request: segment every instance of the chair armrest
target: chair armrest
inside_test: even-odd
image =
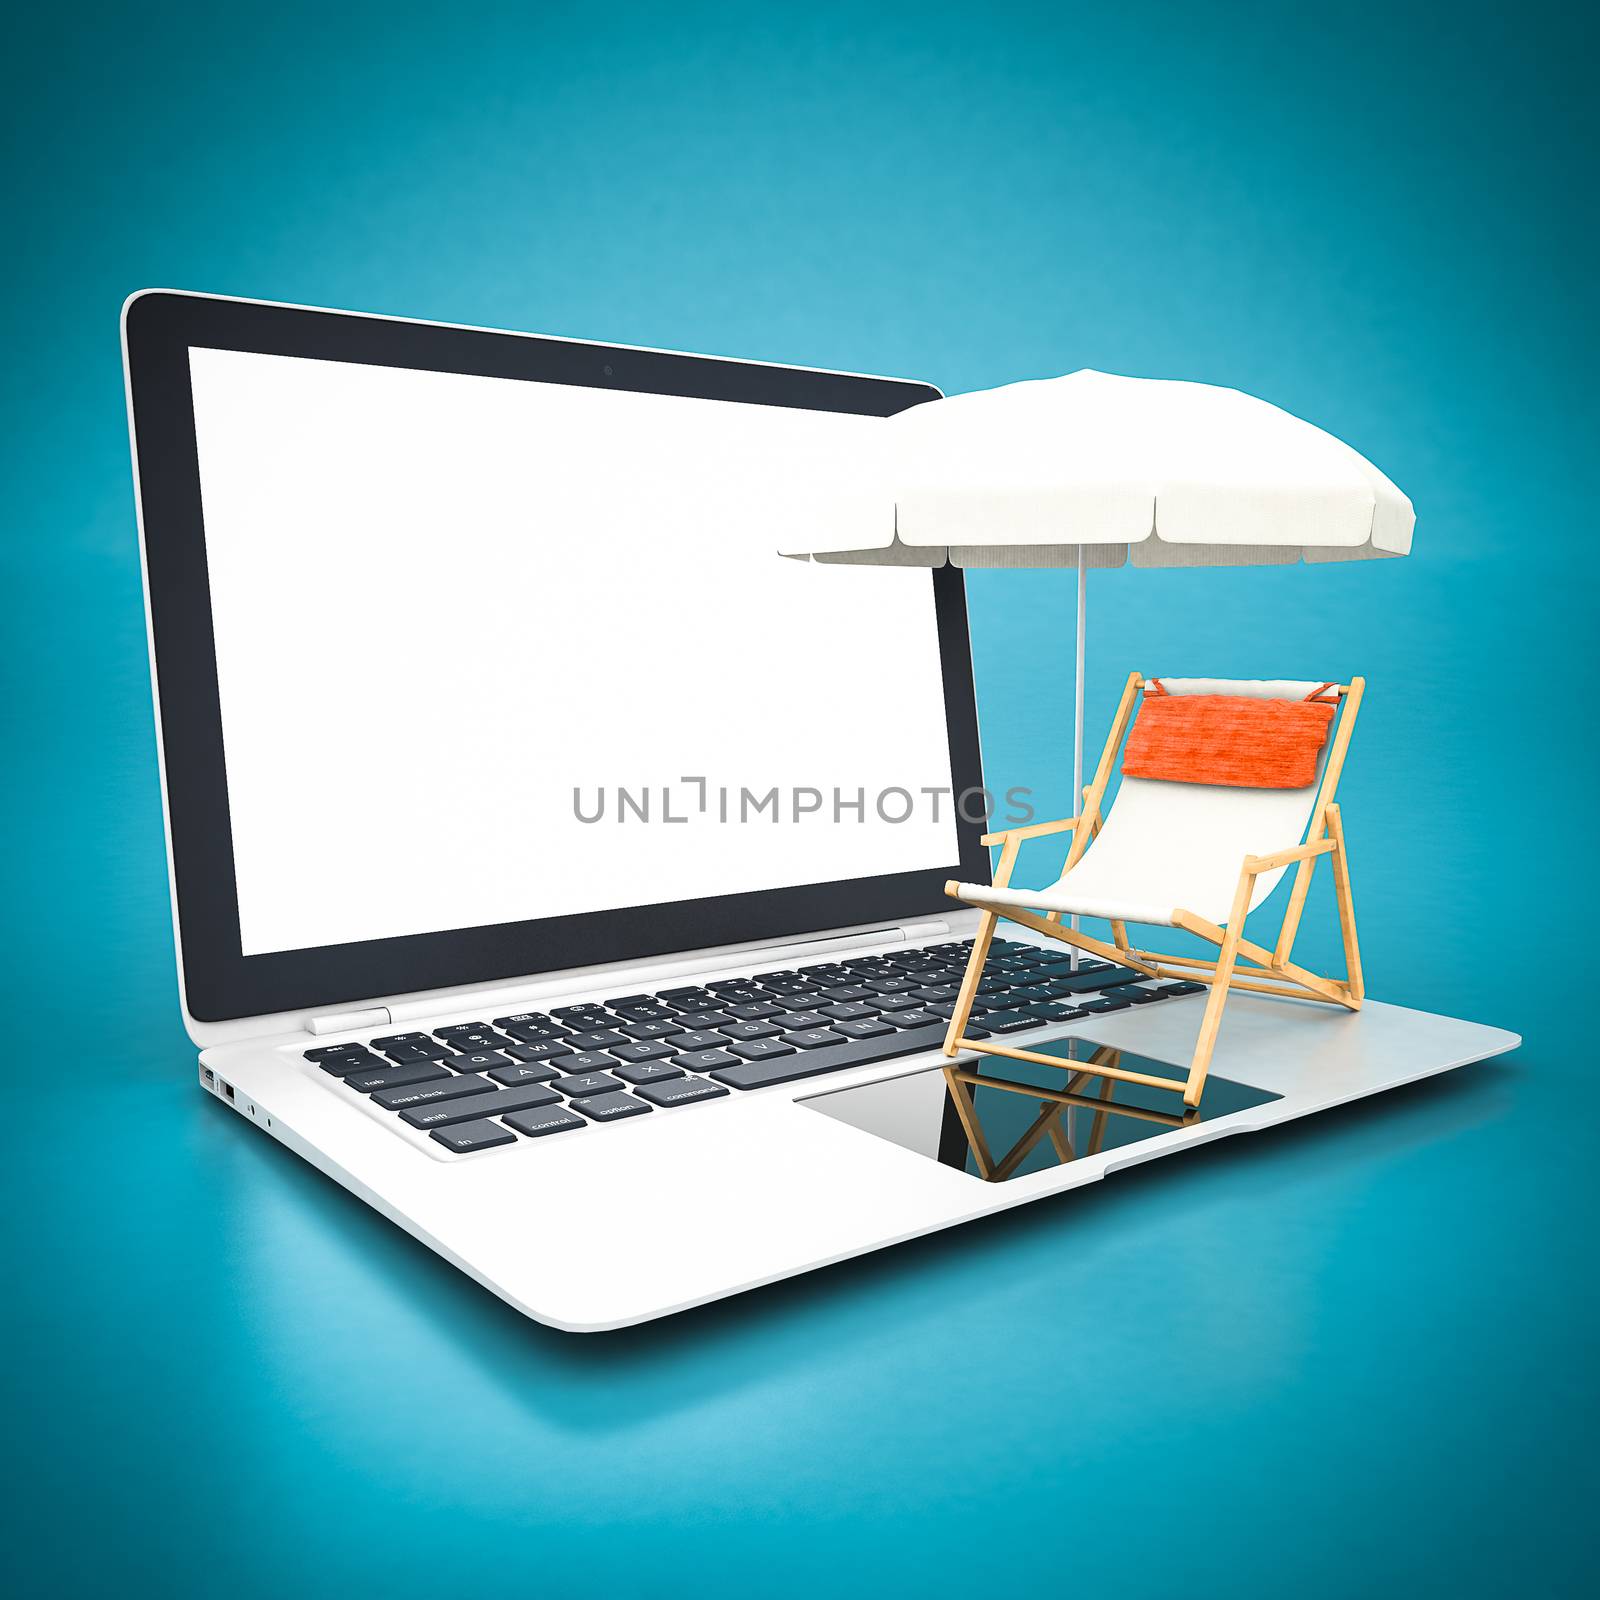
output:
[[[1300,861],[1307,860],[1333,851],[1336,847],[1334,840],[1325,838],[1263,856],[1252,856],[1245,859],[1243,871],[1253,874],[1259,874]]]
[[[1033,838],[1073,830],[1081,823],[1081,817],[1072,817],[1049,822],[1005,829],[983,835],[980,841],[983,845],[1005,844],[1013,838],[1020,842]]]

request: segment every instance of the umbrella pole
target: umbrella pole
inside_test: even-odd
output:
[[[1081,814],[1083,795],[1083,770],[1085,703],[1085,645],[1087,610],[1087,579],[1086,546],[1080,543],[1077,554],[1077,590],[1073,767],[1072,814]],[[1077,970],[1080,953],[1074,945],[1070,956],[1071,970]],[[1070,917],[1070,925],[1074,931],[1080,930],[1080,916],[1074,912]]]

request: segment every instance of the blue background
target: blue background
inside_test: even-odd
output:
[[[1592,1515],[1596,1081],[1583,1006],[1593,880],[1593,8],[1460,5],[540,7],[461,5],[35,7],[11,17],[2,74],[12,234],[4,259],[5,830],[13,888],[3,961],[13,1045],[6,1149],[9,1549],[29,1592],[214,1594],[807,1592],[1329,1594],[1576,1592]],[[1096,575],[1089,665],[1094,730],[1127,670],[1370,677],[1344,795],[1370,984],[1377,995],[1521,1030],[1520,1053],[1389,1099],[631,1334],[582,1341],[528,1325],[198,1093],[176,1010],[116,326],[122,296],[151,283],[928,378],[953,391],[1086,366],[1231,383],[1314,419],[1374,458],[1419,506],[1413,559],[1333,568]],[[1070,577],[989,573],[971,584],[983,722],[993,772],[1067,812]],[[375,650],[415,645],[372,622]],[[1334,957],[1319,917],[1306,950]]]

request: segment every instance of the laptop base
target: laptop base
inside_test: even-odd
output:
[[[1182,1125],[992,1182],[830,1115],[816,1114],[820,1097],[945,1065],[942,1055],[926,1054],[650,1115],[620,1126],[518,1144],[462,1160],[431,1160],[394,1134],[379,1112],[342,1099],[300,1055],[304,1040],[217,1046],[202,1057],[202,1078],[213,1094],[523,1313],[553,1328],[590,1333],[641,1323],[1074,1188],[1219,1138],[1260,1131],[1503,1053],[1521,1041],[1503,1030],[1372,1001],[1358,1012],[1241,994],[1230,1000],[1212,1074],[1265,1098],[1224,1115]],[[1204,997],[1192,997],[1058,1026],[1028,1040],[1031,1049],[1076,1036],[1086,1054],[1104,1045],[1166,1063],[1188,1060]],[[967,1057],[960,1064],[997,1076],[1009,1064]]]

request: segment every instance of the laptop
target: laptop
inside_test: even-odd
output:
[[[208,1097],[295,1152],[516,1308],[551,1327],[590,1332],[641,1322],[1086,1183],[1145,1160],[1510,1048],[1512,1036],[1378,1004],[1340,1025],[1278,1002],[1231,1019],[1202,1110],[1094,1075],[1112,1056],[1181,1079],[1200,991],[1009,939],[993,946],[973,1026],[1034,1041],[1046,1063],[995,1077],[940,1052],[976,917],[944,897],[946,879],[987,881],[986,818],[962,573],[788,561],[774,554],[785,524],[876,525],[871,458],[883,419],[939,395],[925,383],[152,289],[124,305],[123,336],[182,1010]]]

